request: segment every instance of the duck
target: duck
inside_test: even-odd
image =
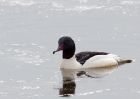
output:
[[[61,69],[76,69],[74,70],[81,69],[86,69],[101,68],[105,68],[122,65],[129,63],[131,63],[134,61],[131,59],[126,59],[122,58],[119,56],[118,55],[106,52],[100,52],[88,51],[80,52],[76,54],[75,55],[76,48],[74,40],[71,37],[67,36],[61,36],[63,37],[59,38],[58,42],[58,46],[57,50],[53,51],[53,55],[54,54],[57,52],[62,51],[62,62],[60,66]]]

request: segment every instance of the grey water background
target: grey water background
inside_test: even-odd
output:
[[[0,0],[0,99],[38,99],[53,98],[58,99],[63,97],[59,97],[58,90],[62,85],[62,77],[61,73],[59,69],[59,65],[61,61],[61,53],[52,56],[52,52],[57,48],[57,41],[60,36],[67,35],[73,37],[77,45],[77,52],[86,50],[93,51],[104,51],[114,53],[122,57],[127,58],[131,58],[137,60],[134,63],[122,66],[110,75],[103,78],[98,79],[84,78],[77,78],[76,81],[77,86],[76,89],[76,94],[69,98],[76,99],[94,98],[101,99],[112,99],[110,98],[120,99],[124,98],[131,99],[140,99],[140,68],[139,66],[140,52],[140,0],[68,0],[70,1],[62,0]]]

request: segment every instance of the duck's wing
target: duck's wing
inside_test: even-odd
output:
[[[77,53],[75,56],[78,62],[83,65],[86,61],[87,60],[92,57],[96,56],[97,55],[106,55],[110,53],[102,52],[79,52],[81,53]]]

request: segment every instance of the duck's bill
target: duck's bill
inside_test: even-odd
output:
[[[57,51],[53,51],[53,55],[54,54],[60,50],[55,50]]]
[[[59,46],[58,49],[55,51],[53,51],[53,55],[54,54],[57,52],[62,50]]]
[[[63,45],[59,45],[59,46],[56,51],[53,51],[53,55],[54,54],[59,51],[63,50]]]

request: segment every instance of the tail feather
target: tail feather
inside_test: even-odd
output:
[[[132,63],[134,61],[130,59],[126,60],[120,60],[118,61],[118,65],[122,65],[128,63]]]

